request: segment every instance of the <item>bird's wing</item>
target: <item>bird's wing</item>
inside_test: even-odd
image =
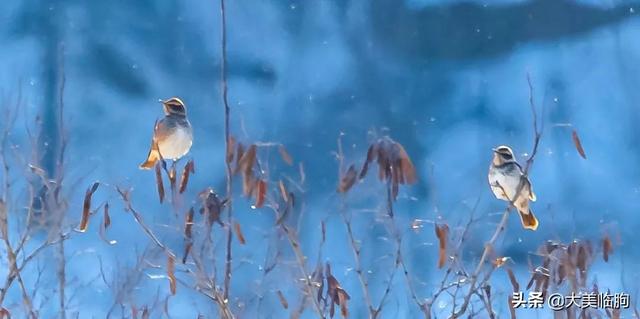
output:
[[[176,128],[174,123],[176,122],[168,120],[166,117],[156,121],[154,128],[154,136],[156,143],[158,143],[162,141],[174,132]]]
[[[531,183],[527,176],[525,176],[521,165],[519,163],[515,162],[520,172],[520,173],[525,180],[525,188],[528,189],[529,195],[529,200],[534,201],[535,203],[536,199],[537,199],[532,187]]]
[[[533,190],[530,180],[526,177],[525,176],[526,182],[527,186],[528,184],[529,194],[529,199],[534,202],[535,202],[537,198]]]
[[[161,160],[161,155],[160,155],[157,143],[156,137],[156,133],[158,130],[160,123],[157,119],[154,125],[154,133],[152,138],[150,147],[149,152],[147,156],[147,159],[141,164],[139,165],[140,169],[151,169],[160,158]]]

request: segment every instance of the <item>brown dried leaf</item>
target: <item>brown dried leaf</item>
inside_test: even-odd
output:
[[[253,176],[252,174],[243,174],[243,194],[244,196],[248,196],[254,192],[256,185],[257,181]]]
[[[243,178],[243,192],[244,196],[248,196],[253,193],[256,186],[257,181],[253,174],[253,168],[256,161],[256,157],[257,147],[255,144],[250,146],[248,150],[244,153],[238,164],[237,168],[241,171]]]
[[[109,211],[109,209],[110,207],[108,202],[106,202],[104,207],[103,226],[105,230],[110,226],[111,222]]]
[[[545,276],[543,279],[542,292],[545,297],[546,297],[550,282],[550,278],[549,276]]]
[[[369,164],[376,160],[378,165],[378,178],[391,184],[391,195],[394,200],[398,197],[399,185],[404,184],[414,184],[417,180],[415,168],[410,158],[402,145],[388,137],[385,137],[378,140],[370,146],[367,152],[367,158],[364,163],[359,175],[360,180],[367,174]]]
[[[236,174],[240,169],[240,161],[241,159],[244,155],[244,150],[245,152],[244,146],[242,143],[238,143],[236,150],[235,163],[234,174]]]
[[[277,293],[279,300],[281,304],[284,309],[288,309],[288,303],[285,297],[281,291],[279,290],[278,289]]]
[[[246,175],[251,174],[254,165],[256,160],[257,146],[253,143],[249,148],[243,155],[238,164],[239,168],[241,172]]]
[[[288,191],[287,191],[283,181],[281,180],[279,180],[279,188],[281,195],[282,198],[285,203],[287,203],[289,200],[288,195]]]
[[[255,189],[255,195],[256,201],[254,207],[257,208],[261,208],[264,204],[267,190],[267,186],[266,181],[265,181],[261,179],[257,182],[257,186]]]
[[[518,292],[520,291],[520,287],[513,272],[511,268],[506,268],[507,273],[510,281],[512,285],[513,289],[514,292]]]
[[[90,189],[90,193],[92,194],[96,192],[98,187],[100,183],[98,182],[94,182],[91,187]]]
[[[174,295],[176,294],[176,287],[175,266],[175,260],[173,256],[169,255],[168,254],[167,265],[167,276],[169,280],[171,294]]]
[[[188,183],[190,175],[190,174],[194,172],[194,164],[193,160],[189,160],[183,169],[179,190],[180,195],[181,194],[186,190]]]
[[[538,277],[536,273],[534,273],[531,275],[531,279],[530,279],[528,284],[527,285],[527,290],[531,289],[531,285],[532,287],[534,283],[538,281],[537,280]]]
[[[163,203],[165,192],[162,178],[161,165],[161,161],[160,161],[156,164],[155,169],[156,181],[159,198],[160,203]]]
[[[234,155],[234,150],[236,141],[234,137],[233,136],[229,136],[229,137],[226,150],[226,163],[229,164],[233,161]]]
[[[575,147],[578,152],[583,159],[586,159],[586,155],[580,140],[578,136],[577,131],[574,129],[572,132],[572,139]]]
[[[91,203],[92,197],[99,185],[99,182],[95,182],[86,190],[84,199],[83,204],[83,208],[81,220],[78,230],[80,232],[84,232],[87,230],[90,216],[91,212]]]
[[[449,228],[447,224],[435,224],[435,232],[437,237],[439,241],[439,249],[438,268],[442,268],[446,262],[446,254],[447,244],[448,238]]]
[[[346,193],[353,186],[357,179],[357,173],[354,165],[350,165],[346,172],[341,178],[337,191],[340,193]]]
[[[240,224],[236,222],[234,225],[234,229],[238,240],[242,245],[246,244],[246,241],[244,236],[242,232]]]
[[[610,253],[613,253],[613,248],[611,240],[608,235],[605,235],[605,236],[602,242],[603,256],[604,261],[607,262],[608,262]]]
[[[378,172],[378,180],[387,180],[390,176],[390,170],[389,155],[387,150],[386,143],[379,142],[380,146],[377,148],[378,156],[377,154]]]
[[[191,239],[192,237],[192,229],[193,225],[194,211],[193,207],[191,207],[185,217],[185,218],[184,234],[187,239]]]
[[[189,254],[192,248],[194,242],[190,241],[186,243],[184,253],[182,260],[182,263],[185,264]]]
[[[396,144],[399,150],[400,163],[400,167],[402,172],[402,184],[413,184],[417,181],[416,172],[415,168],[409,156],[406,151],[402,145],[396,142]]]
[[[533,273],[531,278],[526,287],[527,291],[528,290],[532,287],[535,282],[537,277],[536,274],[537,273]]]
[[[173,164],[168,172],[168,176],[170,183],[170,187],[172,191],[175,190],[176,184],[176,176],[177,174],[175,164],[174,162],[174,166]]]
[[[511,257],[498,257],[493,261],[493,265],[497,268],[498,268],[504,265],[510,258]]]
[[[349,314],[347,306],[347,300],[351,299],[350,298],[346,293],[345,291],[341,289],[339,292],[338,297],[339,295],[339,302],[341,310],[341,314],[343,318],[345,318],[349,316]]]
[[[587,267],[587,263],[588,253],[587,248],[583,245],[579,245],[578,249],[577,260],[576,265],[581,272],[585,271]]]
[[[106,229],[110,226],[111,222],[110,214],[109,213],[110,207],[108,202],[106,202],[104,206],[103,215],[103,222],[99,230],[99,237],[106,243],[110,245],[114,245],[118,242],[115,240],[108,240],[105,235]]]
[[[334,306],[333,308],[333,304],[340,306],[342,316],[346,318],[348,315],[347,301],[350,300],[350,296],[340,285],[336,278],[331,274],[330,265],[327,263],[325,272],[327,284],[327,295],[331,300],[331,307],[330,312],[333,317]]]
[[[290,166],[293,164],[293,160],[292,158],[284,146],[285,145],[280,144],[278,147],[278,151],[282,159],[286,164]]]
[[[362,167],[359,176],[360,180],[361,179],[365,177],[367,173],[369,164],[374,160],[377,155],[377,144],[373,144],[369,146],[367,153],[367,157]]]
[[[290,192],[286,194],[286,189],[284,189],[284,184],[280,182],[280,188],[281,194],[286,201],[283,209],[282,212],[276,221],[276,225],[280,225],[287,217],[289,213],[293,207],[295,198],[294,194]]]

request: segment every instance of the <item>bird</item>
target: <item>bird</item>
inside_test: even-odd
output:
[[[514,157],[514,153],[510,147],[502,145],[493,149],[493,157],[488,174],[488,178],[491,189],[496,198],[512,203],[518,211],[520,216],[521,222],[524,228],[535,231],[539,224],[538,220],[529,207],[529,201],[536,202],[536,196],[532,188],[531,183]]]
[[[140,165],[140,169],[152,169],[158,160],[171,159],[174,163],[189,152],[193,142],[193,130],[190,123],[187,118],[186,107],[182,100],[176,96],[166,100],[158,100],[163,106],[165,116],[161,119],[156,121],[154,128],[150,149],[146,160]]]

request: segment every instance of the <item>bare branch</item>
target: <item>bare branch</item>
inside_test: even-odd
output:
[[[472,296],[476,291],[478,278],[482,270],[490,252],[493,248],[499,236],[505,228],[509,215],[511,207],[515,207],[514,202],[520,194],[523,187],[524,187],[524,182],[519,184],[515,193],[517,197],[513,199],[509,198],[509,204],[502,215],[502,217],[494,233],[490,239],[485,245],[485,247],[480,259],[470,279],[469,290],[464,298],[463,303],[458,310],[452,313],[452,318],[458,318],[463,315],[466,311]],[[526,160],[526,165],[524,169],[524,174],[526,177],[537,153],[538,147],[542,133],[540,132],[538,127],[536,107],[533,98],[533,90],[529,76],[527,73],[527,80],[529,87],[530,96],[529,101],[530,107],[532,112],[534,133],[534,142],[530,157]],[[490,275],[489,272],[480,283],[478,286],[482,287],[488,279]],[[508,194],[504,191],[503,189],[503,194]],[[501,188],[503,186],[497,185]]]
[[[226,41],[227,37],[226,30],[226,21],[225,0],[220,0],[221,24],[221,53],[222,57],[221,68],[221,75],[222,95],[224,110],[224,129],[225,145],[228,153],[231,142],[230,135],[230,109],[228,101],[227,66],[227,54]],[[232,205],[232,174],[230,161],[226,161],[227,155],[225,153],[226,172],[226,198],[230,201],[226,204],[228,216],[227,225],[226,252],[224,284],[224,300],[228,299],[232,267],[231,268],[232,258],[232,232],[231,225],[233,224]]]

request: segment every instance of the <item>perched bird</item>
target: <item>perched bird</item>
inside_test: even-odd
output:
[[[488,178],[492,191],[497,198],[513,203],[519,213],[523,227],[527,229],[536,230],[539,224],[537,219],[529,207],[529,201],[536,201],[536,196],[533,191],[531,184],[527,177],[523,173],[522,168],[517,162],[511,149],[507,146],[500,146],[492,150],[494,151],[493,159],[489,168]]]
[[[167,100],[160,100],[163,106],[165,116],[155,124],[151,145],[146,161],[140,165],[140,169],[148,169],[153,168],[157,161],[163,159],[170,159],[176,161],[188,153],[192,145],[193,134],[191,125],[187,118],[185,105],[178,97],[174,97]]]

